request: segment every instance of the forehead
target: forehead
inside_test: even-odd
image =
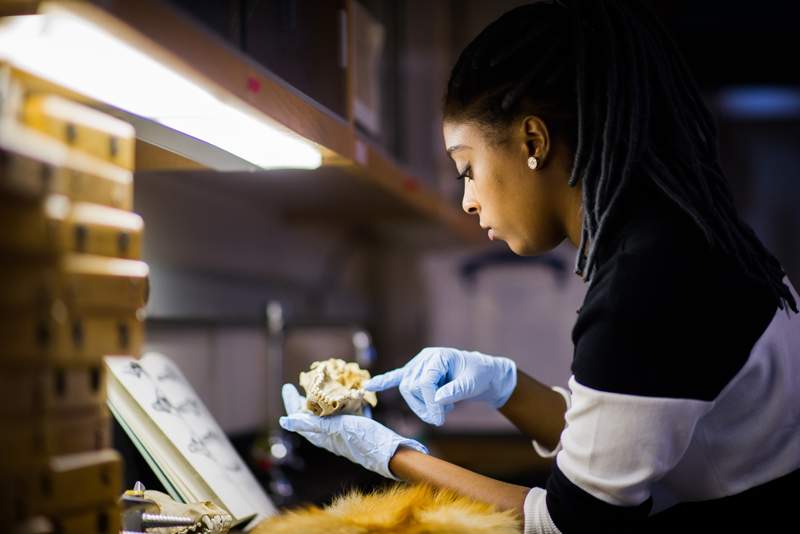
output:
[[[445,145],[449,154],[453,157],[459,151],[473,150],[484,145],[485,141],[483,134],[478,126],[470,123],[459,123],[446,121],[443,126]]]

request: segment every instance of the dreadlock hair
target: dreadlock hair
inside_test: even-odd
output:
[[[608,223],[619,210],[620,202],[633,188],[643,184],[670,201],[693,220],[711,246],[719,246],[749,275],[767,285],[778,305],[798,312],[793,294],[782,281],[784,273],[775,257],[766,249],[749,226],[740,219],[734,205],[731,190],[717,159],[717,128],[674,41],[649,9],[635,0],[557,0],[521,6],[499,17],[465,48],[450,74],[444,101],[444,120],[481,125],[489,139],[500,143],[513,122],[529,114],[543,119],[554,137],[559,137],[575,150],[570,186],[582,181],[582,233],[574,271],[589,280],[596,269],[598,254],[609,241]]]

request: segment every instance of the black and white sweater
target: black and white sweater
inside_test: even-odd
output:
[[[786,475],[800,480],[800,316],[778,308],[770,299],[765,287],[742,272],[722,251],[712,250],[690,220],[667,205],[661,205],[632,213],[616,231],[617,235],[592,282],[573,331],[575,350],[565,427],[546,489],[533,488],[525,500],[525,532],[548,533],[597,532],[635,530],[656,531],[659,518],[678,517],[679,503],[695,503],[691,513],[707,513],[709,526],[737,517],[756,521],[788,486]]]

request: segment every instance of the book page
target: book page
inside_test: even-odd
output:
[[[140,360],[124,357],[108,357],[106,361],[111,372],[170,441],[204,482],[211,488],[220,500],[218,504],[224,508],[235,518],[242,519],[256,514],[269,516],[275,514],[275,508],[255,478],[177,366],[165,356],[155,353],[149,353]],[[199,500],[205,500],[209,497],[195,496]],[[174,471],[168,465],[164,472]]]

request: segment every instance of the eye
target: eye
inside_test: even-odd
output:
[[[469,180],[473,179],[472,178],[471,167],[471,163],[467,163],[465,167],[456,178],[458,180],[464,179],[465,178]]]

